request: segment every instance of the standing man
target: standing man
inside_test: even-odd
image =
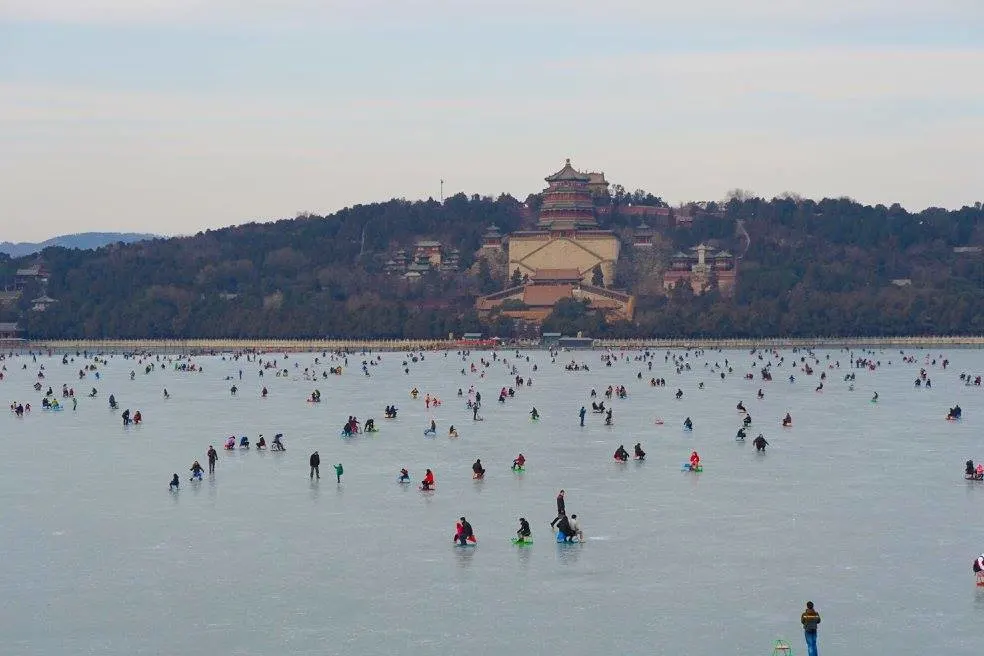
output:
[[[207,457],[209,468],[209,475],[214,474],[215,469],[215,465],[217,461],[218,457],[216,451],[211,444],[207,452]]]
[[[551,528],[554,528],[561,518],[566,515],[565,508],[565,491],[561,489],[556,499],[557,509],[557,515],[551,523]]]
[[[580,424],[581,428],[582,427],[586,424],[585,423],[586,410],[584,406],[582,406],[579,412]]]
[[[341,477],[344,472],[343,467],[341,463],[339,463],[335,465],[335,469],[337,481],[337,483],[341,483]]]
[[[317,451],[311,454],[309,461],[310,467],[310,478],[314,479],[316,475],[319,480],[320,478],[320,473],[319,469],[320,463],[320,457]]]
[[[808,656],[818,656],[817,645],[817,634],[818,626],[821,621],[819,613],[814,609],[814,605],[812,601],[807,601],[805,610],[801,616],[801,622],[804,628],[806,645],[807,644]]]

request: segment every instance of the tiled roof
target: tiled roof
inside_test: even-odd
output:
[[[580,173],[571,166],[569,157],[566,161],[565,166],[559,171],[545,178],[546,182],[551,182],[568,180],[584,182],[588,182],[591,178],[586,174]]]
[[[558,301],[563,298],[569,298],[573,297],[573,285],[566,284],[564,285],[528,285],[525,290],[523,301],[527,306],[553,306]]]

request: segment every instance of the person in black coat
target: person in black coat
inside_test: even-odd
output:
[[[310,478],[314,479],[316,475],[319,480],[320,478],[320,457],[317,451],[316,451],[310,455],[309,463],[311,468],[310,473]]]

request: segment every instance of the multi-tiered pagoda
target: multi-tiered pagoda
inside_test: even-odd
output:
[[[544,179],[549,185],[543,192],[537,230],[516,232],[509,235],[508,256],[508,272],[511,277],[518,269],[521,276],[531,276],[539,270],[577,268],[586,284],[595,279],[595,271],[599,270],[606,286],[613,284],[615,267],[619,254],[619,240],[612,231],[601,229],[598,224],[593,196],[607,194],[607,184],[603,174],[576,171],[568,158],[562,169]]]
[[[544,190],[538,225],[541,230],[559,231],[597,228],[595,209],[590,188],[591,176],[576,170],[571,166],[570,159],[567,159],[564,167],[556,173],[545,178],[549,188]]]

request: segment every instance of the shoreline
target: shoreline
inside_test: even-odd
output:
[[[0,343],[2,350],[69,352],[79,351],[128,353],[147,352],[186,354],[221,353],[250,351],[267,352],[386,351],[490,350],[496,348],[490,344],[463,340],[435,339],[362,340],[300,339],[207,339],[155,340],[143,339],[121,340],[48,340],[5,342]],[[756,348],[809,348],[824,349],[852,347],[857,348],[928,348],[932,347],[969,348],[984,348],[984,336],[901,336],[872,338],[765,338],[703,339],[699,338],[633,339],[594,339],[591,346],[570,350],[614,350],[675,349],[740,350]],[[543,350],[559,346],[529,340],[501,343],[498,349]]]

